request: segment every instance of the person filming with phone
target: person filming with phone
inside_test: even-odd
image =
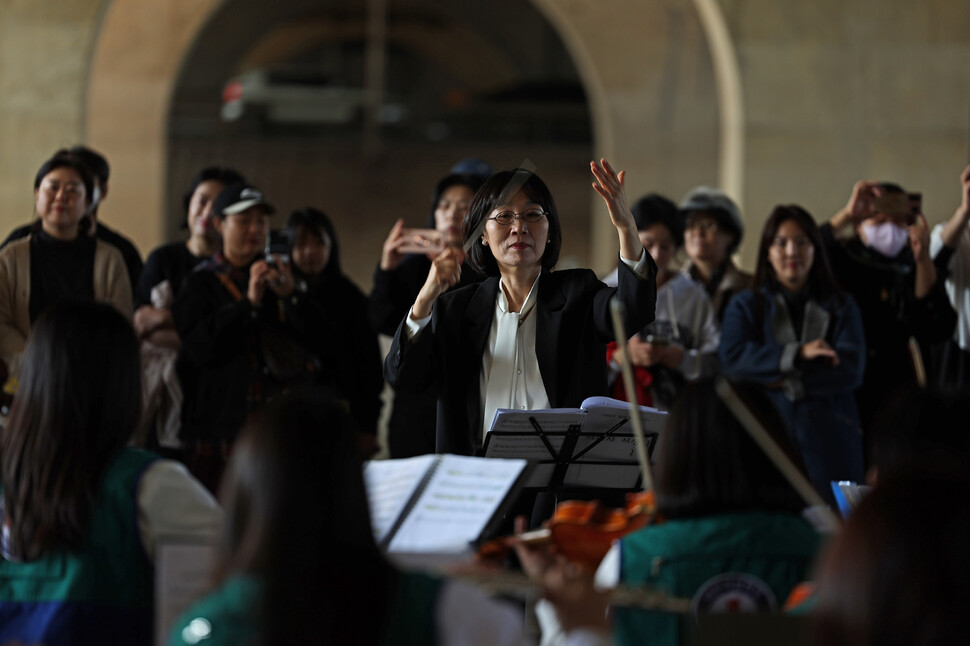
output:
[[[241,183],[225,188],[216,198],[213,209],[214,226],[222,238],[222,248],[189,275],[173,306],[175,325],[182,342],[178,363],[178,372],[185,397],[180,438],[186,450],[186,462],[199,479],[214,492],[231,445],[247,417],[275,395],[296,384],[309,381],[331,385],[335,380],[339,362],[330,357],[324,341],[332,336],[328,321],[322,317],[320,308],[313,306],[304,292],[296,291],[289,261],[280,254],[264,254],[273,207],[255,186]]]
[[[862,386],[855,392],[863,433],[870,432],[874,415],[896,390],[915,387],[920,383],[924,352],[953,333],[956,317],[930,255],[929,229],[917,194],[911,194],[895,183],[861,181],[856,183],[847,203],[820,231],[834,275],[842,288],[854,298],[861,313],[867,348],[866,366]],[[852,234],[844,240],[837,237],[845,230]]]

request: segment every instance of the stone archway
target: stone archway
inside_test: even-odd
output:
[[[630,196],[642,190],[663,190],[676,198],[693,183],[718,183],[737,199],[742,200],[744,158],[743,109],[739,72],[731,40],[717,0],[659,0],[653,4],[635,0],[618,0],[611,4],[613,16],[601,16],[599,3],[531,0],[562,38],[583,79],[593,122],[593,150],[631,171]],[[165,214],[166,129],[173,89],[186,56],[206,23],[223,4],[220,0],[169,0],[164,3],[148,3],[138,0],[112,0],[107,6],[93,50],[86,93],[85,138],[111,158],[115,174],[112,184],[111,213],[123,214],[125,229],[144,251],[153,248],[163,237]],[[703,107],[676,111],[679,122],[666,134],[662,120],[651,120],[658,113],[670,115],[670,109],[656,106],[657,97],[648,96],[650,88],[630,79],[631,52],[635,67],[648,64],[652,52],[632,25],[655,18],[657,10],[677,14],[681,30],[694,37],[694,58],[704,48],[707,56],[695,82],[709,95],[714,108]],[[600,271],[613,262],[616,241],[600,216],[593,218],[590,263]],[[601,205],[591,197],[594,214],[602,211]]]

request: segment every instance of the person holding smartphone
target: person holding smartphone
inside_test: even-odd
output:
[[[368,300],[370,322],[376,332],[390,336],[394,334],[424,283],[433,260],[443,248],[460,248],[462,243],[462,223],[472,198],[484,180],[482,176],[452,173],[438,181],[433,192],[425,237],[416,229],[406,230],[403,219],[397,220],[384,243],[380,262],[374,274],[373,288]],[[406,392],[395,390],[393,405],[388,424],[388,447],[391,457],[400,458],[433,453],[435,449],[436,400],[433,393]],[[465,262],[458,287],[480,282],[484,277]],[[425,252],[414,252],[416,236],[430,243],[435,242],[444,246]]]
[[[861,181],[856,183],[845,207],[819,228],[833,273],[842,288],[853,297],[861,313],[867,349],[865,375],[856,396],[863,433],[871,431],[875,414],[898,391],[919,386],[919,364],[925,363],[929,347],[952,336],[956,318],[931,257],[929,228],[922,213],[914,213],[909,195],[898,183]],[[844,230],[852,233],[847,239],[839,237]]]
[[[185,447],[187,464],[204,484],[214,491],[234,439],[249,415],[260,410],[266,402],[284,390],[302,382],[335,384],[340,363],[333,355],[333,327],[303,293],[297,291],[290,264],[277,255],[271,263],[266,261],[264,249],[274,208],[257,187],[247,184],[235,184],[220,192],[213,207],[214,226],[223,239],[221,249],[189,275],[171,310],[182,342],[177,368],[185,397],[179,438]]]
[[[612,396],[624,400],[628,398],[620,373],[622,363],[628,356],[633,368],[638,403],[666,408],[670,406],[686,382],[712,376],[717,368],[717,353],[720,335],[712,304],[702,286],[671,267],[675,255],[684,243],[683,226],[676,207],[671,201],[657,194],[650,194],[640,199],[631,209],[637,225],[639,238],[658,266],[656,319],[628,340],[625,356],[618,351],[615,341],[606,347]]]

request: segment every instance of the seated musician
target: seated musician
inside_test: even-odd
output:
[[[793,587],[808,576],[821,537],[799,513],[805,504],[721,401],[710,382],[688,384],[672,410],[658,459],[655,486],[658,516],[664,520],[633,532],[618,541],[600,563],[595,579],[597,587],[610,588],[620,585],[644,585],[678,597],[690,598],[697,612],[738,609],[778,610]],[[685,644],[688,616],[617,607],[612,623],[615,644]],[[761,392],[743,389],[744,398],[789,456],[794,456],[777,413]],[[519,547],[518,552],[525,568],[533,578],[544,578],[544,568],[554,562],[547,550]],[[541,604],[537,611],[544,629],[544,643],[556,642],[557,618],[550,608]]]
[[[322,391],[297,389],[269,403],[265,415],[247,428],[236,445],[222,490],[226,513],[223,546],[217,562],[216,588],[184,613],[171,630],[169,646],[249,644],[342,644],[369,645],[454,644],[525,645],[522,609],[487,597],[483,592],[464,583],[398,570],[385,559],[374,540],[352,420],[343,404]],[[588,632],[571,633],[569,644],[603,644]]]
[[[468,256],[472,266],[488,277],[481,283],[444,293],[461,278],[462,251],[451,248],[435,258],[425,284],[398,330],[385,364],[385,378],[395,389],[419,391],[435,385],[438,396],[436,451],[467,455],[478,452],[497,408],[539,409],[553,407],[578,407],[587,396],[607,393],[605,346],[613,337],[608,301],[616,294],[627,308],[627,329],[640,329],[654,318],[657,267],[642,246],[623,188],[624,172],[615,173],[606,161],[590,164],[597,181],[594,187],[605,201],[619,238],[621,265],[617,288],[608,288],[588,269],[555,271],[563,234],[552,195],[539,177],[521,169],[494,174],[475,194],[464,222],[464,240],[473,242]]]

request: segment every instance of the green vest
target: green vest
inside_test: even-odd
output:
[[[109,466],[93,509],[87,539],[78,552],[59,551],[30,562],[15,562],[0,558],[0,643],[16,639],[24,643],[75,644],[147,644],[151,642],[153,602],[153,566],[144,550],[137,526],[136,494],[139,481],[144,471],[158,457],[145,451],[127,449]]]
[[[258,580],[250,576],[236,576],[228,579],[215,591],[198,601],[174,623],[167,646],[245,646],[259,633],[261,626],[256,616],[260,602],[261,586]],[[387,635],[383,646],[433,645],[435,641],[435,609],[438,593],[442,583],[441,579],[418,573],[402,573],[398,578]],[[363,621],[367,621],[367,608],[360,608]]]
[[[779,610],[793,587],[807,578],[821,538],[808,523],[794,514],[751,512],[675,520],[642,529],[620,540],[620,582],[629,585],[645,584],[675,596],[692,598],[694,609],[690,616],[624,608],[617,609],[614,622],[614,643],[623,645],[644,644],[671,646],[687,643],[685,631],[695,612],[762,610]]]

